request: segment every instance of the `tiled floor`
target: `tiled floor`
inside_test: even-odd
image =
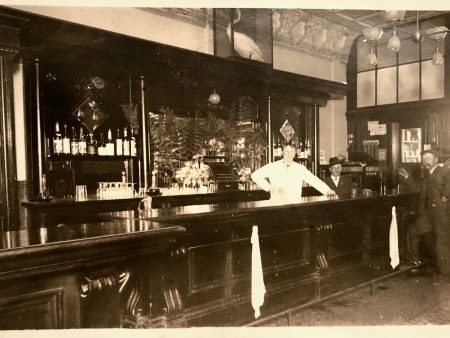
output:
[[[375,295],[371,294],[369,288],[364,288],[326,302],[317,304],[294,314],[292,323],[296,326],[341,326],[370,325],[374,326],[381,325],[399,325],[450,324],[450,283],[440,283],[434,284],[430,276],[409,277],[404,275],[400,275],[377,285]]]

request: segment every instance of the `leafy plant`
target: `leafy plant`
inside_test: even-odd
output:
[[[225,154],[226,161],[238,172],[245,167],[253,170],[263,164],[265,159],[267,139],[264,131],[258,127],[258,119],[256,105],[250,96],[236,99],[227,113],[227,118],[220,117],[217,110],[211,107],[203,111],[202,117],[198,110],[193,117],[185,118],[176,117],[170,108],[162,107],[159,114],[151,114],[151,146],[153,151],[155,163],[159,171],[163,171],[172,176],[176,170],[182,167],[185,161],[190,161],[196,154],[205,154],[214,149]],[[217,146],[223,144],[223,150],[217,150]]]
[[[137,109],[138,111],[138,105],[133,103],[126,103],[121,105],[120,105],[122,112],[133,130],[137,130],[138,128],[138,114]]]

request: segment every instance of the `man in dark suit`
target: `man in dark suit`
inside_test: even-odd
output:
[[[422,153],[422,163],[426,170],[425,183],[423,190],[427,212],[435,237],[435,248],[437,259],[437,265],[439,278],[443,281],[450,282],[450,228],[448,216],[448,202],[450,199],[450,168],[439,164],[438,154],[433,150],[427,150]]]
[[[435,237],[426,208],[426,189],[427,179],[426,181],[422,172],[420,178],[417,182],[405,168],[398,168],[400,193],[415,193],[415,213],[410,221],[407,228],[405,260],[403,266],[407,267],[413,265],[418,265],[421,260],[419,249],[420,242],[423,242],[425,248],[428,254],[428,257],[432,259],[433,267],[436,271],[437,259],[435,249]],[[410,275],[414,276],[422,272],[422,268],[415,267],[410,270]]]
[[[353,185],[352,179],[345,175],[341,175],[342,167],[342,160],[337,157],[333,157],[329,159],[329,170],[332,176],[324,178],[324,181],[331,189],[335,191],[338,196],[347,196],[351,194],[351,190]]]

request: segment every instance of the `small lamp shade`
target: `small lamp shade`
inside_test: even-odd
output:
[[[444,58],[442,54],[440,53],[438,48],[436,48],[436,50],[434,54],[433,55],[432,60],[432,64],[435,65],[442,65],[444,62]]]
[[[365,38],[370,41],[375,41],[379,40],[382,36],[383,35],[383,31],[381,28],[377,27],[371,27],[367,28],[362,31]]]
[[[396,29],[394,27],[393,35],[390,39],[388,43],[388,49],[394,52],[398,52],[399,51],[401,46],[401,42],[396,33]]]
[[[406,11],[404,10],[388,10],[384,11],[384,16],[387,21],[394,21],[394,22],[402,20],[404,16]]]
[[[439,27],[435,27],[425,30],[424,35],[434,40],[440,41],[441,40],[446,36],[448,28],[445,26],[437,26]]]
[[[371,48],[370,53],[367,58],[367,60],[368,64],[373,66],[377,65],[377,56],[375,54],[373,48],[372,50]]]

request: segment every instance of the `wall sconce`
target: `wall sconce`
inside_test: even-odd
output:
[[[213,93],[210,95],[208,100],[211,104],[216,105],[219,103],[220,103],[221,98],[220,97],[216,92],[214,88],[214,90]]]

